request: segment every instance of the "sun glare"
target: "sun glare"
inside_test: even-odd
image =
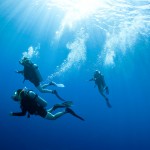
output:
[[[94,13],[99,6],[99,2],[96,0],[82,0],[78,1],[78,2],[74,4],[72,12],[73,10],[74,12],[79,14],[81,18],[82,17],[88,17],[89,15]]]
[[[97,9],[104,8],[105,6],[105,1],[101,0],[64,0],[63,2],[60,0],[56,0],[54,1],[55,0],[51,1],[51,5],[59,8],[63,10],[64,14],[65,14],[64,21],[66,20],[69,23],[65,23],[67,24],[71,27],[73,23],[82,19],[86,19],[94,14],[97,10]]]
[[[41,36],[47,34],[47,36],[51,36],[53,33],[54,43],[55,41],[59,42],[63,36],[68,33],[74,35],[82,28],[86,32],[83,35],[87,35],[93,39],[100,42],[104,41],[103,45],[103,49],[100,49],[99,56],[101,63],[103,58],[105,65],[110,64],[112,65],[115,64],[115,58],[121,51],[124,55],[128,49],[132,48],[136,42],[139,36],[144,36],[150,35],[150,25],[149,4],[147,0],[143,0],[138,2],[129,0],[66,0],[31,0],[32,4],[27,1],[10,1],[5,1],[0,7],[2,12],[4,12],[7,16],[8,20],[15,20],[17,27],[18,31],[24,31],[28,30],[36,33],[36,35]],[[67,68],[72,63],[78,62],[76,58],[83,58],[81,57],[77,57],[79,53],[75,54],[76,55],[74,58],[74,53],[70,53],[74,50],[71,49],[69,52],[67,65],[62,65],[62,68]],[[85,43],[77,42],[78,46],[76,47],[83,47],[80,51],[82,51],[81,56],[86,53],[83,52],[87,50],[81,45],[85,45]],[[74,41],[76,43],[77,39],[87,39],[82,36],[82,38],[78,35]],[[82,59],[79,60],[82,62]],[[72,59],[69,58],[72,57]]]
[[[100,8],[102,8],[102,9],[106,7],[106,2],[105,2],[102,0],[64,0],[62,4],[62,1],[60,0],[54,0],[51,2],[51,6],[56,7],[62,10],[64,14],[63,18],[61,22],[60,28],[56,32],[56,39],[59,39],[61,36],[65,28],[65,27],[69,27],[70,29],[75,28],[77,24],[81,21],[84,21],[91,18],[89,17],[93,17]]]

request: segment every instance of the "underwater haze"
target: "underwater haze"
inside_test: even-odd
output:
[[[150,150],[150,0],[0,0],[0,50],[1,54],[0,65],[1,69],[0,80],[1,99],[0,104],[0,149],[3,150]],[[72,109],[86,120],[82,121],[69,114],[67,114],[57,120],[51,121],[44,119],[40,116],[22,117],[9,116],[10,112],[20,111],[19,105],[10,98],[15,90],[26,87],[34,91],[48,102],[48,108],[52,107],[54,104],[62,102],[52,94],[41,93],[28,81],[23,82],[23,77],[14,72],[23,68],[18,62],[24,56],[29,57],[34,63],[38,64],[41,73],[44,80],[43,84],[52,81],[65,84],[65,88],[51,87],[49,89],[56,89],[63,98],[73,101],[73,105]],[[93,77],[94,70],[99,70],[103,73],[106,83],[109,88],[109,93],[108,98],[113,108],[108,108],[104,99],[100,94],[97,87],[94,88],[94,82],[88,82]]]

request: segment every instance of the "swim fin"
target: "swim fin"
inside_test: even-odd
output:
[[[57,87],[65,87],[64,84],[56,84]]]
[[[71,107],[73,104],[73,102],[71,101],[66,101],[61,104],[66,107]]]
[[[67,112],[65,113],[69,113],[74,116],[83,121],[84,121],[84,119],[76,114],[73,110],[67,107],[65,111]]]
[[[108,98],[106,98],[106,103],[109,108],[112,108],[111,104],[109,102]]]
[[[53,94],[55,94],[57,98],[61,100],[62,101],[67,101],[65,100],[61,97],[59,95],[56,90],[53,90]]]
[[[107,101],[107,106],[110,108],[112,108],[111,104],[108,102]]]

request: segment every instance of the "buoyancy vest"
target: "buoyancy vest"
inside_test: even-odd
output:
[[[28,117],[27,115],[28,119],[30,117],[30,113],[32,115],[37,113],[37,111],[39,108],[43,108],[43,106],[41,106],[38,102],[37,100],[36,102],[36,98],[39,96],[36,94],[35,93],[35,97],[31,97],[29,93],[29,92],[33,90],[28,90],[26,91],[22,91],[21,94],[22,95],[20,95],[22,100],[21,101],[21,107],[25,107],[26,108],[28,112]]]

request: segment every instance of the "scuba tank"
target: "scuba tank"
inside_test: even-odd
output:
[[[43,81],[41,74],[37,65],[38,64],[33,64],[32,67],[35,75],[39,82]]]
[[[37,64],[32,63],[32,61],[30,59],[26,58],[25,58],[21,60],[20,63],[21,64],[24,66],[24,80],[28,80],[32,82],[39,82],[43,81],[41,74],[37,65]]]
[[[23,91],[25,95],[26,96],[31,100],[36,102],[39,106],[44,107],[48,106],[47,105],[47,102],[42,98],[35,93],[31,90],[29,90],[25,87],[23,90]]]
[[[40,106],[45,107],[47,106],[47,102],[42,98],[39,96],[38,95],[35,99],[35,100]]]

